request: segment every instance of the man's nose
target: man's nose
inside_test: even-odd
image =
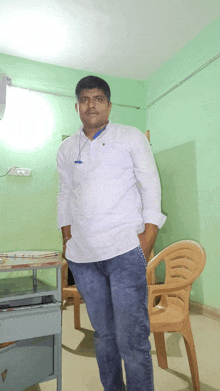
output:
[[[91,99],[89,99],[89,103],[88,101],[89,107],[95,107],[95,100]]]

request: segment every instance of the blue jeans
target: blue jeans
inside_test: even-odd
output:
[[[147,263],[140,245],[138,247],[126,253],[107,260],[90,263],[75,263],[68,260],[68,265],[73,275],[77,288],[85,302],[88,314],[91,324],[94,329],[94,347],[100,374],[100,378],[105,391],[123,391],[126,389],[123,381],[122,368],[122,358],[124,361],[128,391],[154,391],[152,359],[151,356],[151,347],[149,339],[150,332],[150,328],[147,304],[148,292],[146,278],[146,269]]]

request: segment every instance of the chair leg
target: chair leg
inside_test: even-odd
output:
[[[81,328],[80,321],[80,297],[75,297],[73,298],[74,308],[74,319],[75,329],[79,329]]]
[[[61,308],[63,311],[64,307],[64,302],[66,299],[65,295],[66,294],[62,293],[61,300]]]
[[[193,386],[194,391],[200,391],[200,387],[199,376],[197,360],[195,348],[191,327],[189,319],[184,325],[184,329],[182,332],[182,336],[183,334],[186,349],[190,368]]]
[[[154,333],[154,337],[155,343],[157,356],[158,362],[159,367],[163,369],[167,369],[168,367],[166,351],[165,344],[164,333],[162,332],[156,332]]]

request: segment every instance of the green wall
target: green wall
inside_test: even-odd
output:
[[[167,221],[160,231],[155,247],[155,253],[159,252],[166,246],[178,240],[185,239],[197,240],[205,250],[207,258],[205,269],[202,274],[194,284],[191,294],[191,300],[213,307],[220,308],[220,286],[219,282],[220,268],[220,249],[219,245],[220,233],[220,134],[219,130],[220,116],[220,57],[153,105],[146,111],[147,127],[151,132],[151,142],[161,179],[162,185],[162,210],[168,216]],[[220,17],[214,22],[202,31],[195,39],[190,42],[179,52],[164,64],[145,81],[147,92],[146,106],[219,53]],[[157,272],[162,276],[163,272],[161,267]]]

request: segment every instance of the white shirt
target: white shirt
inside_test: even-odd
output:
[[[57,168],[59,175],[59,189],[57,198],[58,210],[58,230],[63,226],[70,225],[72,238],[67,241],[66,258],[71,261],[79,263],[103,261],[125,253],[140,245],[139,239],[137,235],[145,230],[145,223],[152,223],[161,228],[167,218],[161,212],[161,187],[158,173],[150,145],[147,138],[141,131],[134,127],[116,124],[109,122],[104,131],[91,141],[83,131],[83,124],[77,132],[63,141],[57,152]],[[80,159],[83,163],[73,163]]]

